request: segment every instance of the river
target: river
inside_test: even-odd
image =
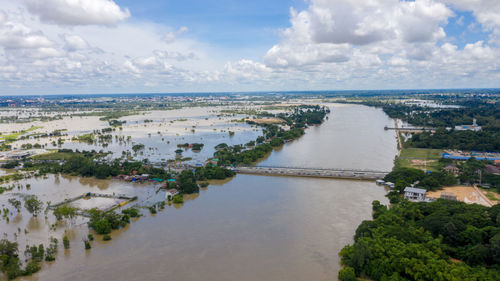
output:
[[[106,242],[97,237],[90,251],[83,251],[83,243],[75,240],[71,249],[64,253],[59,253],[56,263],[43,265],[43,269],[29,280],[242,280],[337,280],[337,273],[340,267],[338,253],[344,245],[351,243],[357,225],[363,220],[371,218],[371,201],[379,200],[386,204],[385,189],[370,182],[344,180],[238,175],[230,181],[211,185],[180,207],[169,206],[164,210],[155,215],[146,214],[122,230],[112,233],[113,240]],[[320,126],[308,128],[306,135],[274,152],[258,165],[353,168],[365,169],[390,170],[397,151],[394,131],[385,131],[384,127],[394,123],[379,109],[356,105],[329,105],[332,110],[328,120]]]

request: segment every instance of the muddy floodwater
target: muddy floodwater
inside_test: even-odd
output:
[[[91,251],[84,251],[81,241],[74,241],[75,246],[66,252],[60,252],[55,263],[43,265],[42,271],[25,280],[218,280],[337,280],[337,273],[340,267],[338,253],[343,246],[351,242],[356,228],[361,221],[371,217],[371,202],[377,199],[387,204],[386,190],[372,182],[308,178],[238,175],[226,183],[212,184],[181,206],[170,206],[154,215],[148,213],[125,228],[112,234],[113,240],[105,242],[99,237],[93,243]],[[306,135],[274,152],[258,165],[347,168],[390,170],[397,150],[394,131],[385,131],[384,126],[394,124],[381,110],[357,105],[332,105],[328,120],[322,126],[308,128]],[[120,184],[111,182],[109,186],[94,187],[104,192],[119,189]],[[141,193],[124,186],[126,193]]]

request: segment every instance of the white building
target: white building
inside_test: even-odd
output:
[[[455,126],[455,130],[459,131],[470,130],[475,131],[479,131],[481,130],[481,126],[478,126],[475,117],[473,120],[473,124],[471,125],[461,125]]]
[[[168,201],[172,200],[175,195],[179,194],[178,190],[176,189],[170,189],[166,191],[166,196],[165,196],[167,201]]]
[[[404,190],[404,198],[409,200],[412,201],[424,201],[425,199],[426,190],[424,189],[417,188],[411,187],[406,187]]]

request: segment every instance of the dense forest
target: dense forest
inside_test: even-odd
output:
[[[471,131],[459,131],[442,129],[438,129],[435,133],[426,132],[415,134],[404,144],[407,147],[427,148],[450,149],[484,151],[495,152],[500,152],[500,130],[482,130],[477,132]]]
[[[496,130],[500,129],[500,125],[496,120],[500,120],[500,106],[495,103],[491,103],[486,99],[477,98],[472,100],[468,99],[453,102],[447,101],[447,104],[451,104],[455,106],[461,106],[458,108],[431,108],[418,105],[392,102],[381,100],[370,100],[360,102],[369,106],[381,107],[391,118],[397,118],[415,126],[442,127],[452,127],[459,125],[472,124],[473,118],[477,119],[477,124],[488,130]]]
[[[339,280],[356,280],[356,277],[367,277],[373,280],[500,280],[500,204],[490,208],[477,205],[468,205],[464,203],[448,200],[440,200],[430,203],[414,203],[403,201],[393,205],[389,210],[377,201],[373,201],[373,221],[363,221],[356,231],[354,244],[346,246],[341,252],[343,268],[339,273]]]

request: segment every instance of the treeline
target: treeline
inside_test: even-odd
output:
[[[490,208],[474,204],[470,205],[460,202],[448,200],[440,200],[430,203],[414,203],[403,201],[394,205],[389,209],[377,201],[373,201],[373,221],[364,221],[358,226],[354,239],[354,244],[344,247],[340,253],[344,267],[339,273],[339,280],[356,280],[359,276],[367,277],[373,280],[500,280],[500,204]]]
[[[321,124],[329,110],[325,107],[317,105],[311,106],[306,105],[295,108],[292,113],[283,113],[276,116],[284,120],[291,129],[285,130],[280,126],[273,124],[268,124],[262,125],[264,136],[260,136],[253,142],[249,142],[246,146],[256,146],[251,149],[247,149],[242,145],[228,146],[225,144],[220,144],[216,146],[217,151],[214,153],[214,157],[218,159],[218,165],[224,166],[231,165],[238,165],[243,164],[248,165],[257,161],[272,151],[273,147],[277,147],[283,145],[284,143],[298,138],[304,134],[303,128],[309,125]]]
[[[47,261],[51,261],[55,260],[55,255],[57,254],[58,242],[56,238],[51,238],[51,242],[49,246],[45,248],[43,244],[32,246],[27,245],[24,253],[26,258],[26,265],[22,268],[23,264],[20,259],[18,246],[18,242],[10,242],[9,240],[5,239],[0,240],[0,271],[10,280],[14,279],[20,276],[29,276],[41,269],[39,263],[44,260]]]
[[[95,153],[85,152],[72,152],[64,151],[70,155],[66,159],[66,161],[61,165],[58,163],[37,163],[25,162],[25,166],[36,169],[38,169],[41,174],[50,173],[62,173],[81,176],[84,177],[95,177],[99,179],[104,179],[121,174],[131,174],[134,172],[137,174],[148,174],[152,177],[161,178],[169,178],[170,174],[162,168],[155,168],[149,165],[145,165],[141,162],[136,161],[131,163],[127,161],[122,163],[120,161],[116,160],[110,163],[103,162],[101,163],[94,160]],[[30,163],[27,166],[26,163]]]
[[[195,183],[198,181],[216,179],[223,179],[234,176],[233,171],[217,166],[198,167],[194,170],[186,170],[177,175],[173,175],[161,168],[156,168],[138,161],[132,162],[127,161],[122,163],[116,160],[110,163],[93,161],[96,153],[88,152],[70,152],[66,149],[64,152],[70,154],[62,165],[58,163],[46,163],[34,164],[30,162],[25,162],[25,167],[28,166],[28,169],[38,169],[40,174],[53,173],[53,174],[62,173],[87,177],[95,177],[100,179],[104,179],[122,174],[128,175],[135,174],[148,174],[150,178],[169,179],[175,177],[177,178],[177,184],[171,187],[178,187],[180,192],[186,194],[195,193],[199,191],[199,186]]]
[[[179,192],[183,194],[187,194],[198,193],[200,186],[196,183],[199,181],[218,179],[220,180],[232,177],[234,176],[234,171],[217,166],[207,166],[205,167],[199,167],[194,170],[183,170],[177,177],[177,185]]]
[[[459,108],[434,108],[417,105],[398,103],[381,100],[368,100],[360,102],[362,104],[382,108],[384,112],[392,118],[397,118],[415,126],[446,127],[453,127],[457,125],[463,125],[472,124],[474,118],[477,119],[478,125],[482,126],[487,130],[498,130],[500,126],[496,120],[500,119],[500,106],[495,103],[489,103],[487,99],[477,99],[473,100],[463,100],[453,102],[453,105],[462,106]]]
[[[328,108],[323,106],[315,105],[301,105],[293,109],[292,113],[279,113],[276,117],[283,119],[288,125],[292,125],[296,127],[303,127],[309,125],[317,125],[322,123],[326,114],[330,112]]]
[[[407,147],[427,148],[446,149],[470,150],[483,151],[500,152],[500,130],[482,130],[477,132],[471,131],[459,131],[442,129],[438,129],[435,133],[426,132],[415,134],[404,144]]]
[[[446,172],[438,171],[439,172],[426,173],[419,169],[410,168],[402,167],[395,167],[391,172],[384,177],[384,181],[391,182],[395,184],[395,190],[401,192],[403,191],[405,187],[410,186],[414,183],[417,183],[416,186],[428,190],[436,190],[444,186],[450,186],[456,184],[457,180],[454,175]]]

